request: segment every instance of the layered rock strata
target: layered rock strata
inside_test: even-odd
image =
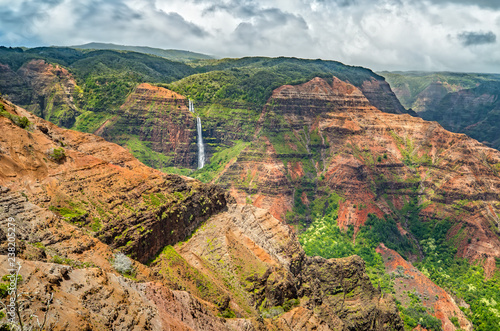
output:
[[[500,179],[499,175],[500,153],[462,134],[450,133],[434,122],[429,122],[405,114],[397,115],[380,112],[356,87],[334,78],[332,85],[322,79],[317,78],[299,86],[284,86],[275,90],[263,111],[255,142],[246,148],[232,165],[225,170],[217,181],[229,188],[240,203],[248,202],[268,208],[275,217],[284,220],[288,212],[300,207],[307,211],[314,199],[336,192],[345,198],[340,206],[338,222],[343,228],[351,224],[356,228],[364,224],[370,212],[380,217],[391,215],[405,226],[405,220],[397,211],[414,198],[418,197],[421,218],[449,218],[455,226],[450,235],[464,230],[467,235],[458,240],[459,256],[475,259],[485,259],[487,273],[494,269],[494,259],[500,256],[498,195],[500,191]],[[471,241],[466,238],[479,238]]]
[[[23,292],[21,317],[26,325],[34,322],[33,315],[42,320],[47,312],[47,326],[57,330],[75,329],[98,330],[276,330],[292,330],[314,328],[325,330],[403,329],[393,300],[382,298],[366,276],[362,260],[356,257],[334,260],[306,257],[292,230],[264,210],[232,204],[232,198],[217,186],[201,183],[190,178],[164,174],[140,163],[124,149],[97,136],[62,129],[29,113],[25,110],[2,101],[2,107],[14,116],[26,117],[31,122],[23,128],[7,117],[0,117],[0,124],[3,134],[0,140],[0,193],[1,229],[5,228],[9,217],[13,217],[18,234],[17,259],[21,262],[19,291]],[[118,250],[132,256],[128,270],[120,275],[116,262]],[[8,273],[7,246],[3,240],[0,249],[0,273]]]

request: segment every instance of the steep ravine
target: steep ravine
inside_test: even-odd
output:
[[[165,174],[145,166],[124,149],[99,137],[60,128],[2,100],[2,107],[11,114],[29,119],[29,125],[23,129],[5,116],[0,117],[0,126],[3,134],[0,140],[0,173],[2,226],[10,216],[14,218],[19,231],[17,255],[22,264],[20,289],[30,301],[30,312],[42,317],[47,300],[53,295],[52,303],[48,312],[48,326],[54,326],[54,330],[80,329],[93,330],[162,330],[168,329],[193,330],[294,330],[307,329],[338,330],[403,329],[393,300],[382,298],[365,275],[363,261],[356,257],[330,260],[306,257],[292,230],[265,211],[251,206],[236,206],[229,195],[218,186],[204,184],[189,178]],[[118,250],[133,257],[133,271],[125,277],[115,270],[112,264]],[[0,273],[7,274],[6,245],[1,245]],[[28,324],[28,310],[21,313]],[[187,277],[168,277],[183,274]]]

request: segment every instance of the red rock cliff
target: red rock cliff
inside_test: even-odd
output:
[[[342,227],[352,224],[357,228],[366,222],[368,213],[394,215],[394,208],[400,208],[412,197],[418,196],[420,203],[426,206],[421,213],[422,218],[450,218],[455,225],[454,233],[462,228],[467,235],[458,242],[459,256],[475,259],[485,259],[486,271],[491,272],[495,259],[500,256],[498,196],[500,192],[500,179],[498,172],[500,153],[464,135],[448,132],[435,122],[429,122],[404,114],[398,115],[381,112],[354,86],[334,78],[332,85],[322,79],[317,78],[299,86],[284,86],[275,90],[263,112],[257,130],[256,139],[225,172],[218,181],[231,189],[233,194],[240,203],[249,202],[267,208],[278,218],[283,219],[296,203],[294,196],[298,193],[303,201],[303,191],[310,199],[326,190],[341,193],[346,200],[341,203],[338,222]],[[466,238],[479,238],[470,242]]]

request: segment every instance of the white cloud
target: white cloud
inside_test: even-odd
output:
[[[290,56],[338,60],[348,64],[366,66],[376,70],[437,70],[498,72],[500,67],[500,50],[498,46],[500,33],[500,7],[498,1],[448,0],[269,0],[147,0],[62,0],[17,2],[0,0],[0,15],[12,19],[0,21],[0,45],[70,45],[96,41],[167,48],[177,48],[230,57],[253,55],[278,56]]]

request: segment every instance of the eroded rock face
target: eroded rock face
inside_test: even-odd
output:
[[[164,162],[154,158],[148,159],[150,165],[159,168],[171,166],[197,168],[197,152],[196,141],[197,137],[196,126],[196,118],[188,109],[188,101],[185,97],[164,88],[142,83],[129,96],[125,102],[120,108],[120,113],[103,128],[98,134],[110,141],[118,142],[123,135],[131,135],[126,138],[134,136],[145,144],[149,144],[151,149],[166,156],[169,160]]]
[[[239,318],[261,313],[264,317],[274,311],[283,311],[283,307],[293,302],[291,309],[276,320],[272,320],[272,324],[285,330],[294,330],[313,325],[325,330],[355,330],[386,329],[403,330],[393,299],[382,298],[380,292],[374,288],[365,273],[363,260],[357,256],[348,258],[327,260],[319,257],[307,257],[299,244],[292,228],[280,222],[264,210],[249,206],[240,206],[232,205],[228,211],[218,215],[202,226],[188,242],[176,247],[177,252],[188,262],[200,270],[204,270],[212,278],[223,279],[227,282],[218,285],[221,291],[228,293],[230,300],[228,306]],[[162,274],[161,263],[156,262],[152,268]]]
[[[183,291],[172,291],[160,284],[152,282],[137,283],[114,273],[109,273],[97,268],[74,268],[57,264],[22,260],[21,274],[24,280],[19,286],[19,290],[26,294],[20,302],[27,298],[30,300],[29,308],[21,313],[25,326],[29,323],[29,312],[33,312],[42,323],[47,310],[46,327],[50,327],[54,330],[170,330],[230,330],[224,324],[224,320],[216,317],[197,299]],[[8,267],[6,256],[2,255],[0,259],[0,270],[5,274]],[[49,311],[44,308],[51,297]]]
[[[421,300],[424,307],[434,310],[433,315],[441,320],[443,331],[453,331],[459,329],[464,330],[473,330],[472,323],[468,320],[455,301],[447,292],[435,284],[428,278],[419,271],[410,263],[406,261],[396,252],[388,248],[382,244],[377,248],[377,252],[381,254],[386,267],[386,271],[396,277],[394,284],[396,298],[405,305],[410,301],[406,293],[407,289],[411,289]],[[460,326],[461,327],[457,328],[450,320],[451,317],[456,317]]]
[[[4,117],[0,118],[0,126],[4,133],[0,139],[0,148],[3,152],[0,162],[0,185],[24,194],[31,203],[52,210],[69,221],[92,230],[100,239],[114,248],[118,248],[142,262],[149,260],[166,245],[175,243],[185,238],[204,220],[223,209],[231,198],[217,186],[206,185],[194,180],[161,173],[142,164],[123,148],[92,135],[62,129],[19,108],[8,106],[8,110],[30,119],[34,131],[23,130]],[[58,159],[57,150],[62,155]]]
[[[269,209],[275,217],[284,220],[287,212],[300,203],[307,212],[308,202],[331,192],[339,192],[345,199],[340,205],[338,223],[342,226],[354,225],[355,229],[364,224],[369,213],[382,217],[388,214],[400,219],[394,208],[399,209],[413,197],[418,197],[420,204],[427,204],[420,212],[421,217],[442,219],[448,217],[457,226],[450,231],[451,236],[463,227],[467,235],[458,241],[459,256],[475,259],[485,259],[486,272],[493,270],[494,258],[500,256],[498,195],[500,191],[500,179],[498,172],[500,153],[464,135],[448,132],[438,124],[404,114],[397,115],[380,112],[356,87],[334,78],[332,85],[317,77],[309,82],[298,86],[284,86],[276,89],[262,113],[256,139],[220,177],[217,182],[230,189],[239,202],[249,202]],[[476,237],[480,240],[466,240]],[[403,217],[400,222],[405,225]]]
[[[31,123],[26,131],[4,117],[0,117],[0,128],[4,134],[0,138],[0,223],[3,229],[9,217],[14,217],[19,236],[18,254],[23,280],[19,287],[31,302],[23,318],[27,324],[31,312],[42,318],[48,299],[53,296],[47,324],[57,330],[72,328],[87,330],[295,330],[299,329],[342,330],[403,329],[393,301],[380,299],[380,293],[372,287],[364,272],[364,265],[359,258],[328,260],[306,257],[293,230],[264,210],[249,206],[237,206],[229,196],[217,186],[204,184],[189,178],[163,174],[140,163],[124,149],[95,136],[62,129],[2,100],[2,105],[8,112],[29,118]],[[116,249],[129,254],[138,261],[131,260],[133,281],[120,275],[113,266]],[[0,247],[0,273],[7,274],[6,244]],[[325,284],[318,283],[317,277],[326,280]],[[152,260],[150,267],[140,263]],[[192,237],[187,236],[198,227]]]
[[[82,96],[82,92],[71,73],[66,69],[58,65],[53,65],[48,63],[43,60],[31,60],[16,71],[11,70],[7,65],[0,65],[0,69],[5,80],[0,78],[0,88],[5,95],[12,101],[17,104],[23,105],[28,110],[39,116],[60,126],[71,127],[74,123],[76,118],[81,112],[78,107],[78,101]]]
[[[111,264],[114,254],[109,246],[88,235],[88,231],[80,229],[66,221],[62,220],[50,211],[33,204],[25,196],[2,186],[0,196],[0,224],[3,230],[7,228],[7,222],[15,224],[17,240],[17,262],[21,263],[20,274],[23,280],[19,285],[19,291],[25,294],[19,300],[26,308],[20,312],[25,326],[37,322],[29,316],[34,313],[41,323],[47,313],[46,326],[58,330],[76,329],[81,330],[164,330],[169,329],[192,330],[226,330],[222,320],[196,298],[186,292],[172,291],[162,284],[154,282],[154,273],[142,264],[132,261],[134,276],[140,283],[130,280],[118,274]],[[2,241],[0,248],[0,273],[5,276],[11,268],[7,255],[7,241]],[[50,307],[47,312],[47,303],[51,297]]]

